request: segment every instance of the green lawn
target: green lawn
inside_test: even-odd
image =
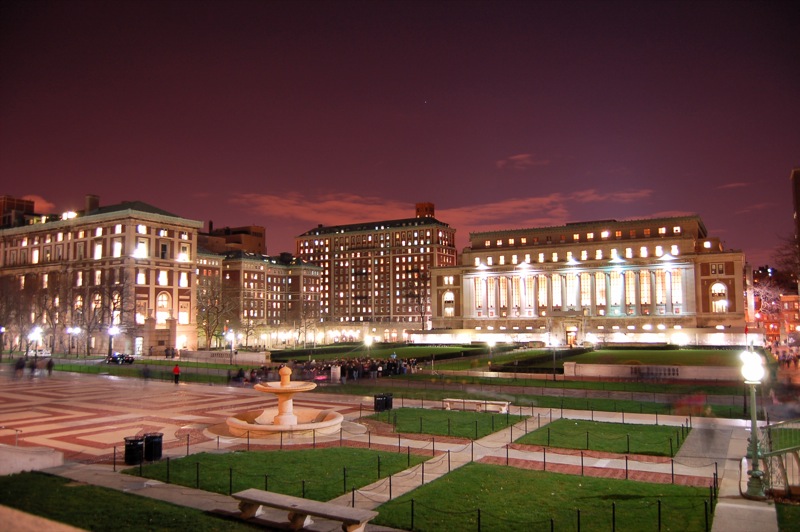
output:
[[[690,430],[676,427],[630,424],[606,423],[578,420],[560,419],[525,435],[516,440],[516,443],[583,450],[591,450],[627,454],[640,454],[660,456],[674,456]]]
[[[600,349],[571,357],[567,361],[583,364],[637,364],[660,365],[701,366],[712,366],[741,367],[741,361],[739,357],[740,351],[720,349],[691,349],[669,350],[647,349]]]
[[[262,529],[242,522],[157,500],[100,487],[77,483],[64,478],[36,472],[29,472],[0,477],[0,503],[22,511],[87,530],[140,531],[144,530],[208,532],[225,531],[249,531]],[[13,523],[6,523],[6,530],[13,530]]]
[[[368,419],[374,419],[395,425],[395,431],[401,433],[415,433],[478,439],[524,420],[524,416],[492,413],[480,413],[472,411],[436,410],[417,408],[399,408],[368,416]]]
[[[407,453],[405,449],[396,453],[373,450],[339,447],[267,452],[239,452],[220,454],[202,453],[175,460],[166,460],[142,466],[142,476],[166,482],[169,467],[169,482],[216,493],[228,494],[250,488],[262,489],[316,500],[325,501],[389,476],[422,462],[431,457]],[[138,466],[122,472],[138,476],[140,470]]]
[[[462,530],[500,531],[517,530],[551,530],[551,518],[555,530],[612,531],[612,511],[615,511],[616,530],[636,532],[644,530],[678,530],[689,532],[706,530],[706,504],[709,500],[708,489],[662,484],[656,484],[575,476],[475,463],[471,463],[379,507],[379,516],[374,520],[377,524],[408,530],[423,530],[427,532]],[[661,513],[661,528],[657,521]],[[714,511],[709,502],[709,513]],[[580,527],[577,519],[580,510]]]

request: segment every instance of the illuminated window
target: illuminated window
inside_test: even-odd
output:
[[[601,249],[597,249],[595,252],[595,260],[602,260],[603,256],[603,253]]]
[[[650,293],[651,289],[650,278],[650,272],[646,271],[640,271],[640,302],[643,306],[651,304]]]
[[[477,278],[474,279],[475,307],[477,309],[483,308],[484,292],[484,283],[483,279]]]
[[[144,269],[140,268],[137,271],[136,280],[136,284],[142,285],[146,284],[146,277]]]
[[[711,304],[713,313],[724,313],[728,312],[727,287],[722,283],[714,283],[711,287]]]
[[[591,274],[587,273],[582,273],[580,276],[580,286],[581,302],[581,306],[586,307],[591,306]]]
[[[42,276],[42,287],[43,289],[47,289],[48,287],[49,277],[47,273],[44,273]]]
[[[137,226],[137,233],[142,234],[147,234],[147,227],[144,225],[140,224],[138,225]]]
[[[163,286],[169,285],[168,284],[168,275],[166,270],[159,270],[157,281],[158,285]]]
[[[115,227],[115,234],[121,234],[122,232],[122,224],[116,224]]]
[[[673,229],[673,233],[676,234],[680,234],[681,232],[681,227],[679,226],[674,226]]]
[[[625,285],[625,304],[631,306],[636,304],[636,276],[635,272],[629,271],[624,273]]]
[[[496,291],[497,287],[496,286],[496,279],[490,277],[487,281],[487,306],[490,310],[495,308]]]
[[[574,233],[573,236],[573,241],[577,242],[578,241],[580,240],[580,235],[578,233]]]
[[[562,307],[562,275],[555,273],[551,275],[552,291],[552,305],[554,308],[558,308]]]
[[[102,271],[100,270],[95,270],[94,273],[94,283],[97,287],[98,286],[102,284]]]
[[[548,289],[547,284],[548,280],[545,275],[537,275],[538,283],[538,304],[540,308],[546,308],[548,305]]]
[[[95,230],[95,236],[98,237],[102,236],[103,235],[103,231],[102,227],[97,227]]]
[[[98,242],[99,243],[95,243],[94,250],[94,259],[99,261],[102,257],[102,243]]]
[[[170,295],[166,292],[160,292],[157,296],[156,317],[156,321],[161,324],[166,323],[166,320],[171,317],[171,299]]]
[[[582,250],[581,253],[581,260],[584,261],[588,260],[588,251],[586,250]]]
[[[179,286],[184,288],[189,286],[188,280],[188,276],[187,272],[181,272],[179,278]]]
[[[643,232],[644,236],[646,237],[650,237],[651,235],[651,231],[649,228],[645,228]]]
[[[606,306],[606,274],[601,272],[595,272],[595,294],[596,304],[600,306]]]
[[[543,263],[544,261],[544,253],[539,253],[538,256],[538,261],[539,263]]]
[[[674,256],[676,256],[679,254],[679,250],[678,245],[672,245],[671,247],[670,254]]]
[[[633,258],[633,252],[632,248],[626,248],[625,255],[625,257],[629,259]]]
[[[658,234],[664,236],[662,235],[666,235],[667,230],[666,227],[659,227],[658,230]]]
[[[657,270],[654,272],[655,284],[655,302],[660,305],[665,304],[666,300],[667,274],[665,270]]]
[[[657,257],[661,257],[663,254],[663,250],[662,246],[656,246],[655,249],[655,256]]]
[[[671,294],[673,305],[681,305],[683,301],[682,290],[682,270],[673,270],[670,275],[671,279]]]
[[[642,246],[640,249],[640,257],[643,258],[647,258],[648,256],[648,250],[646,246]]]
[[[710,249],[711,247],[711,243],[710,241],[707,241],[703,242],[703,247],[706,249]]]
[[[590,241],[594,239],[594,233],[592,232],[586,234],[588,240]]]
[[[115,258],[121,257],[122,253],[122,243],[121,239],[117,238],[113,240],[113,249],[112,253]]]
[[[552,255],[552,262],[556,263],[557,261],[558,263],[558,254],[557,252],[553,252]]]

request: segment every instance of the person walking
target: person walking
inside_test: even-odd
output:
[[[173,369],[174,382],[176,385],[179,384],[180,376],[181,372],[180,368],[178,364],[176,364]]]

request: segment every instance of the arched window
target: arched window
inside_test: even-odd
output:
[[[455,314],[455,297],[453,292],[448,291],[444,293],[442,301],[443,305],[443,313],[444,317],[453,317]]]
[[[171,317],[171,312],[172,308],[170,295],[166,292],[160,292],[157,296],[156,319],[157,323],[165,323],[167,319]]]
[[[725,284],[717,282],[711,286],[711,304],[712,312],[717,313],[724,313],[728,312],[727,288]]]

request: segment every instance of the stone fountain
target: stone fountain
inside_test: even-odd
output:
[[[226,422],[230,431],[235,436],[264,437],[285,433],[296,435],[310,434],[314,431],[318,434],[333,434],[339,432],[343,419],[342,414],[332,410],[323,410],[304,408],[295,410],[293,406],[293,396],[298,393],[313,390],[317,385],[312,382],[292,382],[290,378],[292,372],[291,368],[284,366],[279,370],[280,382],[276,383],[257,384],[253,387],[258,391],[277,396],[278,406],[255,411],[250,411],[228,418]]]

